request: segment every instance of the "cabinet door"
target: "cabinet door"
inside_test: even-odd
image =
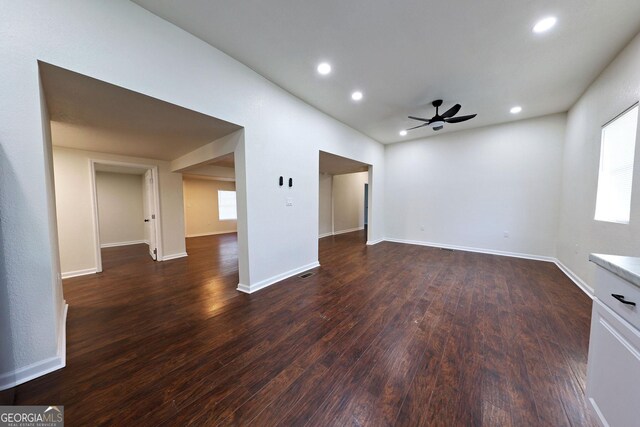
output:
[[[604,425],[615,427],[638,426],[640,421],[640,333],[628,323],[595,298],[593,306],[589,353],[587,387],[587,396]]]

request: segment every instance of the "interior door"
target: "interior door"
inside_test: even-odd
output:
[[[151,170],[146,170],[144,177],[144,206],[145,238],[147,238],[149,242],[149,253],[153,260],[157,260],[156,226],[155,197],[152,172]]]

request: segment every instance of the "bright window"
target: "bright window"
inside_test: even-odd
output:
[[[638,114],[638,107],[637,105],[603,127],[602,132],[600,161],[595,216],[595,220],[627,224],[629,223],[634,160]]]
[[[236,191],[226,191],[218,190],[218,202],[219,220],[237,220],[236,197]]]

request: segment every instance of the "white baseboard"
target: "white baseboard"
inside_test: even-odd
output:
[[[186,257],[189,255],[185,252],[181,253],[180,253],[168,255],[163,256],[163,257],[161,261],[166,261],[181,258]]]
[[[319,239],[331,236],[335,233],[331,232],[327,232],[329,233],[324,233],[319,235]]]
[[[245,293],[250,294],[251,292],[250,286],[240,283],[237,285],[237,290],[242,292]]]
[[[149,244],[149,242],[145,240],[137,240],[135,241],[129,241],[121,242],[109,243],[101,244],[100,247],[102,248],[106,248],[124,246],[139,244]]]
[[[61,324],[58,330],[58,342],[57,355],[53,357],[42,360],[21,368],[5,373],[0,374],[0,391],[12,388],[16,386],[47,374],[62,368],[66,366],[66,321],[68,306],[65,301],[63,310],[63,314],[60,320]]]
[[[386,239],[382,238],[380,239],[379,239],[371,241],[367,241],[366,245],[372,246],[370,245],[375,245],[384,241]]]
[[[306,265],[288,271],[258,282],[252,285],[238,284],[237,289],[239,291],[250,294],[264,288],[298,274],[306,271],[320,266],[319,262],[315,261]]]
[[[363,227],[359,227],[357,228],[347,229],[333,232],[333,235],[336,235],[348,233],[362,230],[365,228]]]
[[[60,358],[62,367],[66,367],[66,329],[68,310],[69,306],[64,299],[63,313],[61,319],[61,323],[58,329],[58,350],[57,348],[58,357]]]
[[[61,273],[61,278],[63,279],[80,276],[93,274],[97,273],[97,269],[96,268],[92,268],[88,269],[65,272]]]
[[[464,251],[519,258],[535,260],[554,263],[569,279],[573,282],[588,296],[592,299],[594,298],[594,289],[588,285],[577,275],[573,272],[560,261],[554,257],[536,255],[486,249],[453,245],[419,241],[402,239],[385,238],[380,240],[398,243],[409,244]]]
[[[559,260],[555,259],[555,263],[561,271],[592,299],[594,298],[595,294],[594,289],[590,286],[571,270]]]
[[[606,422],[606,420],[599,407],[593,398],[588,398],[590,404],[596,415],[597,416],[601,426],[606,426],[610,425]]]
[[[193,237],[201,237],[206,236],[217,235],[226,234],[237,233],[237,230],[233,230],[231,231],[213,232],[207,233],[203,233],[189,234],[184,237],[190,238]]]
[[[9,372],[0,375],[0,390],[5,390],[24,383],[64,367],[63,363],[59,357],[55,356]]]
[[[439,248],[450,249],[469,252],[481,253],[502,256],[521,258],[549,262],[555,262],[555,258],[546,256],[536,255],[521,253],[496,250],[462,246],[421,241],[409,240],[404,239],[384,238],[385,241],[408,244],[418,245]]]

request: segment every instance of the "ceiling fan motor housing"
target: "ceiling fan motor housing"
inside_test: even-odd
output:
[[[456,104],[441,115],[439,113],[439,107],[443,104],[443,100],[435,100],[431,103],[436,109],[436,115],[430,119],[427,119],[419,117],[409,116],[410,119],[414,120],[418,120],[425,123],[418,126],[413,127],[405,130],[412,130],[428,126],[436,132],[444,128],[445,123],[458,123],[466,121],[476,117],[476,114],[454,117],[461,109],[461,104]]]

